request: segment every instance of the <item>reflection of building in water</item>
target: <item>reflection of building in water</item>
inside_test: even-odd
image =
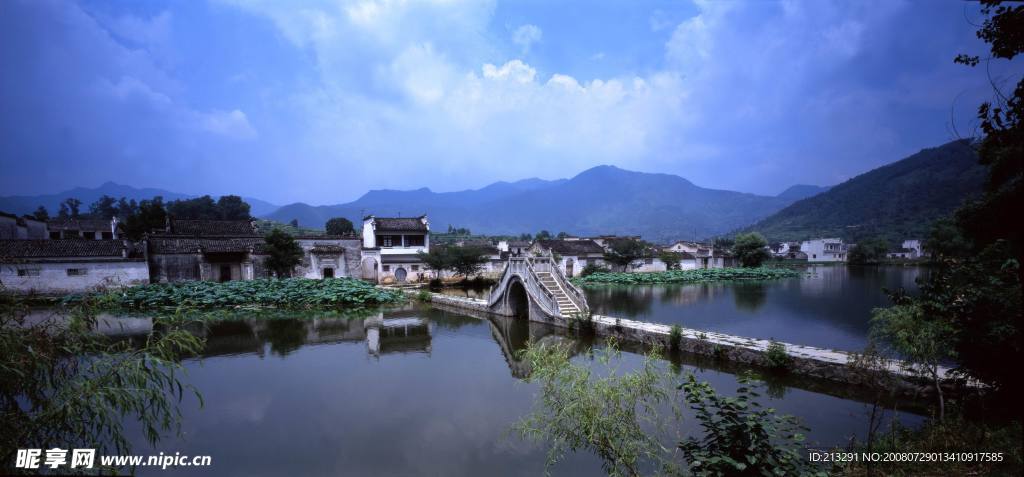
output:
[[[432,326],[429,320],[418,316],[396,317],[387,317],[382,314],[376,317],[366,319],[364,323],[366,330],[366,340],[369,353],[374,356],[391,353],[406,353],[415,352],[430,353],[431,347]]]

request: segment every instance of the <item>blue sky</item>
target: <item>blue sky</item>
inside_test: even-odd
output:
[[[44,193],[112,181],[189,193],[242,194],[276,202],[338,203],[352,200],[369,189],[429,187],[437,191],[477,188],[497,180],[569,177],[593,165],[613,164],[626,169],[678,174],[702,186],[771,194],[797,183],[833,184],[956,136],[970,134],[976,105],[992,95],[985,72],[951,63],[957,52],[984,53],[969,21],[979,22],[977,7],[960,1],[639,1],[585,2],[453,0],[333,0],[292,2],[261,0],[110,2],[57,0],[0,1],[0,181],[1,195]],[[1021,72],[1020,65],[992,64],[994,79]]]

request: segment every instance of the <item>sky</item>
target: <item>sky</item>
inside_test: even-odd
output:
[[[900,1],[674,1],[308,0],[221,0],[118,2],[58,0],[4,0],[0,10],[0,195],[50,193],[109,181],[192,194],[239,194],[279,203],[335,204],[353,200],[372,188],[462,190],[501,180],[568,178],[590,167],[607,163],[631,170],[677,174],[705,187],[773,195],[794,184],[833,185],[871,169],[973,132],[977,104],[993,95],[989,76],[998,84],[1022,71],[1019,64],[991,63],[988,71],[953,64],[955,54],[987,52],[974,33],[981,18],[975,5],[956,0]]]

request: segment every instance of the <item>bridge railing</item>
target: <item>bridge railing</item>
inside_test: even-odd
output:
[[[496,284],[491,288],[488,305],[493,307],[503,298],[512,278],[518,276],[522,281],[528,295],[534,299],[544,312],[552,316],[559,316],[557,302],[552,293],[540,283],[529,257],[510,257],[503,273]]]

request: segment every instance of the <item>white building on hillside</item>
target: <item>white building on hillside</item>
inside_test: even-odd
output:
[[[839,238],[818,238],[803,241],[800,246],[800,252],[806,254],[808,262],[845,262],[847,259],[848,246]]]

